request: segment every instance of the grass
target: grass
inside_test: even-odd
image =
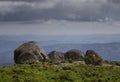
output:
[[[0,69],[0,82],[120,82],[120,68],[118,65],[117,67],[113,65],[111,66],[100,66],[86,65],[78,63],[72,63],[65,65],[57,65],[50,63],[44,62],[46,63],[42,63],[26,64],[19,64],[11,66],[1,66]]]

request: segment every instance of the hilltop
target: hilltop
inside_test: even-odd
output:
[[[112,81],[119,82],[120,80],[120,62],[103,61],[99,55],[94,51],[92,50],[88,50],[86,53],[84,59],[82,56],[83,53],[81,51],[73,49],[74,50],[70,50],[65,53],[64,54],[65,58],[65,60],[61,60],[61,62],[57,62],[53,60],[49,59],[49,61],[46,56],[47,56],[43,49],[36,44],[36,42],[31,41],[27,43],[25,43],[23,44],[16,49],[15,48],[14,55],[14,60],[16,64],[15,64],[11,66],[0,66],[0,82],[114,82]],[[58,55],[58,54],[61,55],[64,53],[54,51],[53,52],[49,54],[54,55],[51,57]],[[28,60],[36,60],[34,61],[26,61]],[[77,57],[73,57],[73,55],[75,56]],[[103,62],[103,66],[101,66],[102,64]],[[60,58],[62,57],[60,56],[59,56]],[[85,62],[87,61],[88,63]],[[58,58],[57,56],[56,58]],[[69,58],[70,56],[70,60]],[[71,59],[72,57],[72,61]],[[38,53],[39,52],[41,53]],[[81,58],[78,58],[79,57]],[[39,58],[41,59],[38,59]]]

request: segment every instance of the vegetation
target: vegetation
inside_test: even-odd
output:
[[[114,61],[104,60],[104,63],[107,64],[113,65],[120,66],[120,61]]]
[[[0,69],[0,82],[120,82],[120,67],[118,66],[113,65],[109,66],[100,66],[88,65],[72,62],[74,63],[62,63],[59,65],[57,65],[51,62],[45,62],[43,63],[39,63],[23,64],[18,64],[11,66],[1,66]]]

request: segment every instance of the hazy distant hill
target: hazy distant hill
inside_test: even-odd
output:
[[[46,51],[50,52],[52,50],[66,51],[70,49],[78,49],[84,51],[84,52],[89,49],[92,49],[96,51],[105,59],[111,60],[115,60],[120,61],[120,43],[102,43],[100,44],[97,43],[93,44],[60,44],[48,46],[45,46]]]
[[[0,65],[6,65],[13,64],[14,60],[13,62],[13,53],[14,49],[15,49],[23,43],[27,41],[32,41],[30,40],[36,41],[45,49],[47,53],[54,50],[62,51],[64,52],[70,49],[79,49],[85,52],[85,51],[89,49],[93,49],[99,53],[104,59],[113,60],[119,60],[120,62],[120,39],[119,37],[120,35],[100,35],[88,36],[90,35],[86,36],[27,36],[29,35],[25,36],[4,36],[0,35]]]

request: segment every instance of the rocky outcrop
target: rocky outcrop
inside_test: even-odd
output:
[[[85,63],[88,64],[98,65],[102,65],[103,60],[102,59],[99,55],[98,53],[93,50],[87,50],[86,54],[85,55]]]
[[[64,60],[64,53],[57,51],[53,51],[48,54],[49,59],[59,62],[63,60]]]
[[[14,60],[16,64],[27,63],[33,62],[34,61],[35,62],[44,61],[48,59],[48,58],[43,48],[38,46],[38,44],[37,43],[33,41],[28,41],[30,42],[27,42],[23,44],[16,49],[15,48],[14,55]]]
[[[72,49],[72,50],[67,51],[64,56],[66,60],[69,60],[70,59],[74,61],[83,61],[84,60],[83,55],[84,55],[82,51],[81,53],[81,51],[76,49]]]

